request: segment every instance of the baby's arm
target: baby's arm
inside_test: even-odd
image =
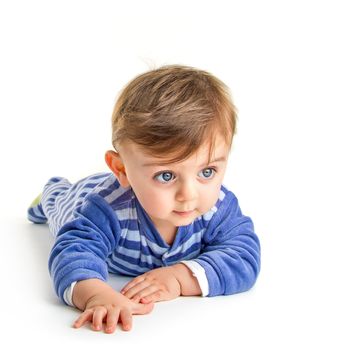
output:
[[[227,295],[243,292],[251,288],[254,284],[260,271],[260,243],[258,238],[254,231],[253,221],[248,217],[243,215],[239,206],[237,199],[232,192],[227,192],[221,206],[213,217],[203,237],[204,246],[200,255],[192,260],[204,268],[208,283],[208,296]]]
[[[135,278],[123,287],[121,293],[128,298],[136,302],[148,303],[173,299],[181,295],[187,296],[194,295],[201,295],[201,290],[197,278],[193,276],[192,271],[185,265],[181,263],[174,265],[155,269],[145,273]]]
[[[118,243],[120,232],[120,227],[114,213],[103,199],[98,197],[87,196],[85,203],[74,212],[74,219],[63,226],[58,233],[57,238],[50,254],[49,267],[56,291],[61,300],[67,302],[64,296],[67,289],[74,282],[78,281],[73,290],[72,303],[84,313],[76,320],[75,327],[80,327],[86,322],[91,320],[95,330],[102,329],[102,320],[106,319],[107,327],[106,332],[113,332],[119,319],[122,321],[124,329],[131,327],[131,314],[143,314],[151,311],[153,306],[146,308],[137,305],[112,289],[106,282],[108,274],[106,258]]]
[[[208,226],[203,238],[204,245],[201,253],[197,258],[168,267],[163,267],[146,273],[136,278],[127,284],[122,291],[128,297],[136,301],[146,302],[153,301],[168,300],[181,295],[198,295],[209,296],[233,294],[245,291],[252,287],[255,282],[260,270],[260,244],[258,238],[254,232],[253,224],[250,218],[242,214],[236,198],[232,193],[228,193],[222,206],[216,213]],[[200,286],[196,277],[192,275],[192,271],[184,263],[191,263],[191,268],[198,264],[200,270],[205,270],[201,273]]]
[[[80,281],[74,286],[73,297],[73,302],[76,307],[83,311],[79,318],[75,321],[74,326],[75,328],[79,328],[87,322],[91,321],[93,329],[97,331],[102,329],[103,319],[106,324],[105,333],[114,333],[119,319],[122,324],[124,330],[130,330],[132,326],[132,314],[145,314],[151,312],[154,304],[143,305],[132,301],[116,291],[106,283],[98,279],[89,279],[87,280]]]

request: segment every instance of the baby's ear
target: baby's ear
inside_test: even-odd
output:
[[[107,164],[111,170],[117,178],[122,187],[126,187],[130,186],[128,179],[126,174],[124,165],[119,153],[118,153],[114,151],[110,150],[105,153],[105,160]]]

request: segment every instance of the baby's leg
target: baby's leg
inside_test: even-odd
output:
[[[28,219],[32,222],[38,224],[42,224],[47,222],[47,219],[43,211],[41,203],[42,194],[39,194],[31,204],[27,212]]]
[[[28,210],[28,219],[35,223],[44,223],[48,222],[51,231],[55,236],[62,224],[61,220],[64,203],[63,199],[66,199],[68,193],[72,185],[67,179],[60,177],[52,177],[47,183],[44,187],[43,191],[33,202]]]
[[[97,186],[107,179],[112,174],[108,173],[98,173],[87,177],[78,181],[73,184],[69,182],[66,178],[60,177],[54,177],[50,179],[44,187],[43,191],[41,196],[37,197],[28,210],[28,216],[29,220],[35,223],[48,223],[50,230],[54,236],[56,236],[61,227],[66,223],[70,221],[74,218],[74,212],[82,203],[87,195]]]

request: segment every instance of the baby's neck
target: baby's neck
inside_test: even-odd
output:
[[[177,227],[167,228],[160,228],[156,227],[158,232],[165,242],[169,245],[171,245],[175,239],[178,228]]]

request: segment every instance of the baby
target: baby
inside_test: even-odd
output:
[[[65,303],[83,311],[73,325],[77,328],[90,321],[93,329],[113,333],[119,321],[125,331],[132,328],[132,315],[149,313],[156,302],[183,296],[209,296],[226,295],[246,291],[254,285],[260,270],[260,245],[250,218],[242,214],[236,196],[222,185],[236,124],[236,112],[227,87],[218,79],[208,72],[184,66],[166,66],[139,75],[124,88],[115,105],[112,120],[112,140],[115,151],[106,151],[105,160],[111,172],[92,175],[73,184],[63,177],[52,177],[45,186],[41,195],[33,202],[28,211],[28,219],[35,223],[48,223],[51,231],[56,237],[49,259],[49,268],[57,294]],[[108,272],[135,277],[118,292],[107,284]]]

